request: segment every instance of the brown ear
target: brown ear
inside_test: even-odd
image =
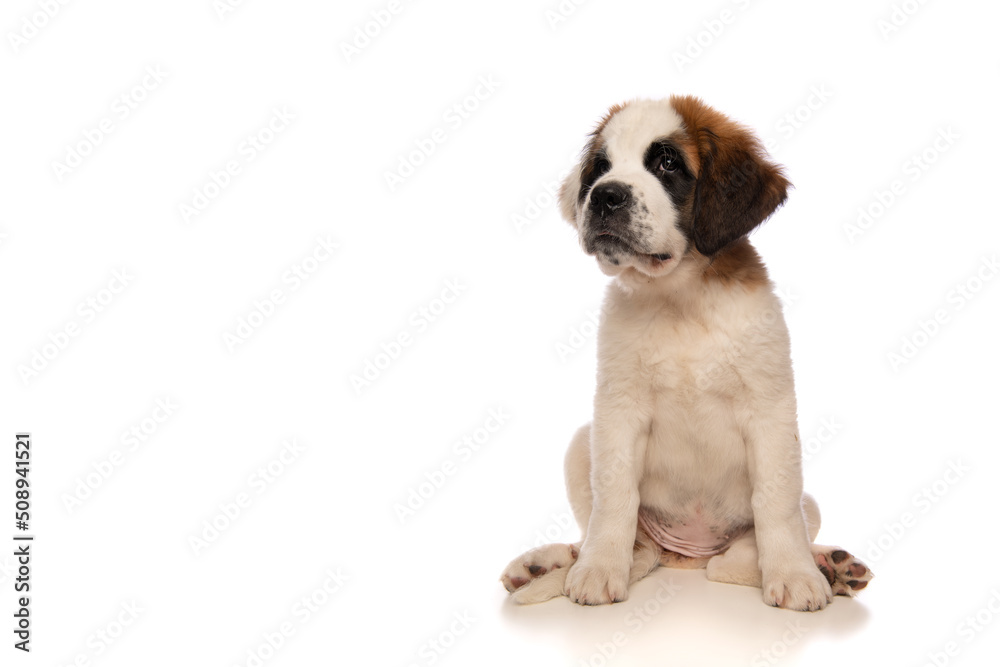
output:
[[[785,201],[789,185],[780,168],[769,161],[759,140],[748,130],[693,97],[672,97],[671,103],[684,122],[687,133],[697,144],[699,166],[692,211],[694,243],[699,252],[710,257],[735,240],[747,234],[759,225]]]

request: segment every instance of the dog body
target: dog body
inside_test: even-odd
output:
[[[801,610],[822,609],[836,592],[849,595],[865,586],[872,573],[844,550],[812,544],[819,527],[819,509],[802,488],[801,459],[788,333],[768,273],[745,236],[784,202],[788,183],[751,133],[693,98],[676,96],[667,101],[637,101],[613,107],[592,136],[581,161],[564,182],[559,196],[562,213],[578,231],[582,247],[613,280],[607,288],[598,335],[598,372],[593,421],[576,432],[566,458],[568,496],[584,538],[578,545],[547,545],[513,560],[501,578],[518,602],[537,602],[561,594],[586,605],[625,600],[629,585],[662,564],[679,567],[706,567],[711,580],[762,587],[766,603]]]

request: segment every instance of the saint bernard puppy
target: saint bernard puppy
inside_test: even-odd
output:
[[[852,595],[872,579],[870,570],[842,548],[814,544],[821,520],[815,499],[804,493],[788,330],[763,263],[746,237],[784,202],[789,183],[750,131],[691,96],[665,100],[640,100],[612,107],[600,123],[560,191],[561,214],[576,228],[582,247],[612,279],[606,291],[598,333],[598,373],[592,422],[579,429],[570,443],[564,467],[569,500],[583,536],[577,544],[552,544],[531,550],[511,562],[500,579],[517,603],[535,603],[563,594],[580,604],[595,605],[626,600],[629,586],[661,565],[684,568],[706,568],[709,580],[760,587],[766,604],[797,610],[821,610],[835,594]]]

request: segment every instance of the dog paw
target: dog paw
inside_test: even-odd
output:
[[[628,596],[629,566],[627,562],[621,567],[611,564],[580,560],[568,572],[564,591],[567,596],[576,603],[586,605],[598,605],[624,601]]]
[[[859,591],[865,588],[873,576],[869,568],[863,563],[845,550],[826,547],[814,552],[814,558],[819,569],[831,587],[835,595],[853,596]]]
[[[508,592],[513,593],[533,580],[555,569],[568,567],[575,562],[579,554],[578,548],[574,545],[564,544],[550,544],[530,550],[512,561],[504,571],[501,577],[501,581]]]
[[[764,601],[769,605],[797,611],[815,611],[823,608],[832,600],[832,590],[825,577],[817,568],[802,569],[769,576],[765,575],[762,588]]]

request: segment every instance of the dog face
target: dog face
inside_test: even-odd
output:
[[[759,141],[746,129],[692,97],[673,97],[666,101],[641,100],[613,106],[592,135],[581,160],[565,180],[560,191],[560,207],[565,218],[576,227],[583,250],[597,258],[601,270],[615,276],[630,267],[652,278],[666,275],[695,253],[711,257],[758,226],[784,201],[789,184],[778,167],[769,162]]]

